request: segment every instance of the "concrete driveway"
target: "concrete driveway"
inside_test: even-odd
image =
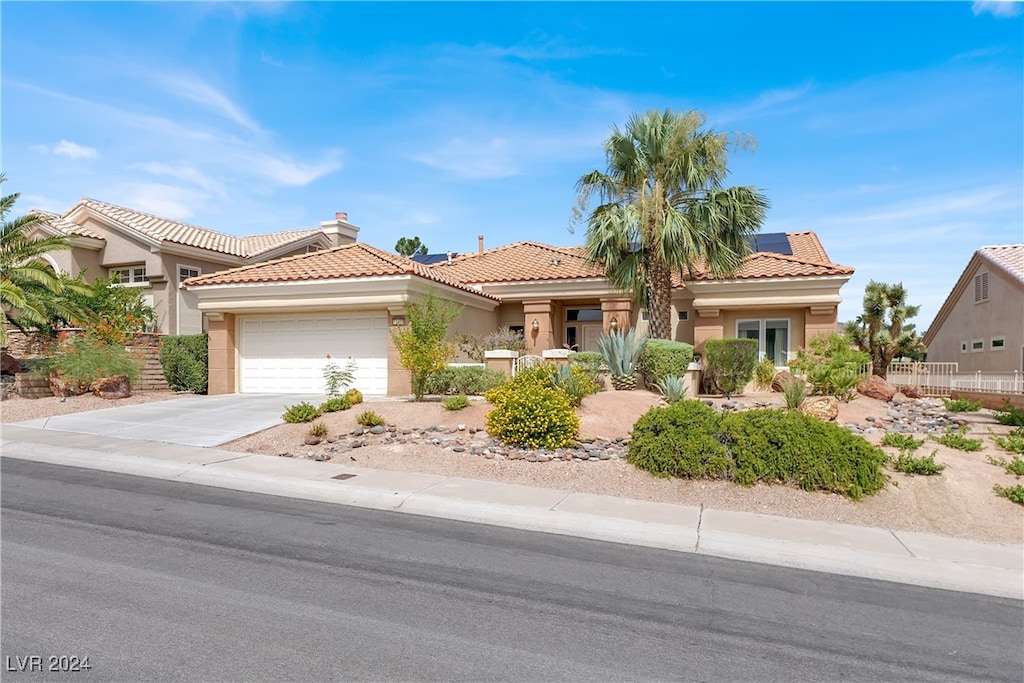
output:
[[[18,423],[23,426],[49,430],[205,447],[216,446],[282,423],[281,416],[287,406],[306,400],[318,406],[326,397],[321,395],[267,394],[238,394],[215,396],[186,396],[168,400],[44,418]]]

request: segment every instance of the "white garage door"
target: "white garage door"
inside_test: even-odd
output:
[[[387,391],[387,361],[388,333],[386,313],[353,314],[281,315],[242,318],[240,326],[240,393],[325,393],[323,368],[330,361],[344,369],[350,356],[357,364],[353,386],[366,395],[385,395]]]

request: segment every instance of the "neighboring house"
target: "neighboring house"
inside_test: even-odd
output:
[[[81,276],[88,281],[101,277],[116,277],[125,287],[139,287],[145,299],[155,309],[157,330],[170,334],[187,334],[204,332],[205,324],[195,296],[180,286],[184,279],[257,262],[355,242],[359,228],[349,223],[345,213],[336,214],[335,220],[325,222],[318,228],[239,237],[89,199],[84,199],[62,215],[33,210],[42,219],[34,231],[44,234],[60,234],[68,237],[72,248],[67,251],[52,252],[44,257],[58,273]]]
[[[957,362],[959,372],[1003,372],[1024,371],[1024,243],[982,247],[975,252],[923,338],[929,362]]]
[[[524,333],[531,353],[567,347],[595,351],[597,337],[611,329],[646,328],[646,313],[635,309],[630,298],[611,286],[599,268],[587,264],[579,247],[556,247],[530,241],[484,250],[482,237],[477,250],[421,263],[359,243],[193,278],[185,283],[210,321],[210,393],[255,392],[322,392],[322,366],[331,359],[343,365],[350,357],[358,363],[355,386],[367,394],[409,394],[409,375],[400,366],[389,330],[405,324],[404,302],[432,290],[466,306],[452,329],[480,335],[505,324]],[[807,338],[836,330],[840,290],[854,270],[831,262],[816,236],[810,232],[758,235],[755,249],[730,280],[712,280],[700,271],[675,282],[673,301],[676,340],[694,343],[699,353],[707,339],[737,336],[758,339],[761,353],[783,366]]]

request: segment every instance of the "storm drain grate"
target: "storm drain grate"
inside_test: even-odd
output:
[[[332,479],[341,480],[348,480],[358,475],[348,473],[343,473],[332,477]]]

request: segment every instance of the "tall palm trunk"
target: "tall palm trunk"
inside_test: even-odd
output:
[[[649,259],[646,270],[646,280],[645,284],[647,289],[649,324],[648,336],[655,339],[673,339],[671,307],[671,269],[665,262],[659,259]]]

